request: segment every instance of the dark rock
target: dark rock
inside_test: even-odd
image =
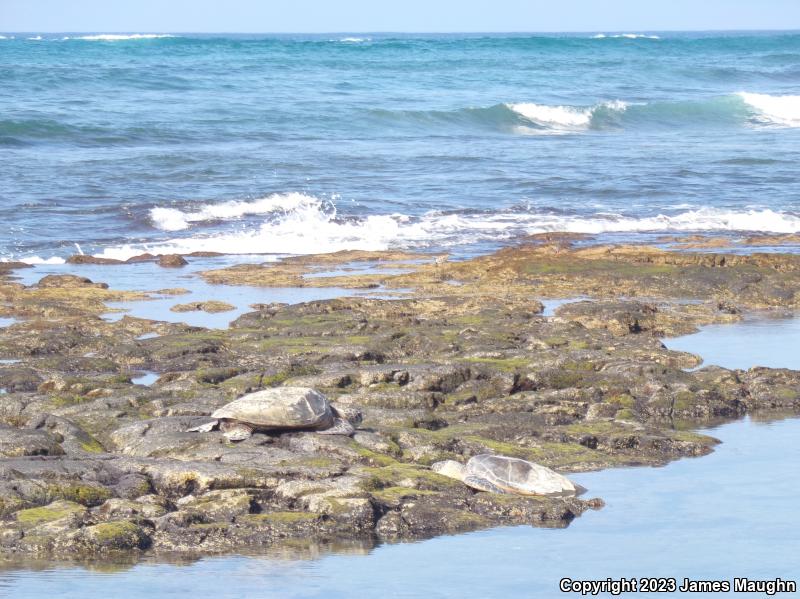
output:
[[[182,256],[175,254],[169,254],[167,255],[160,255],[158,258],[158,265],[162,267],[169,268],[181,267],[187,265],[188,263]]]

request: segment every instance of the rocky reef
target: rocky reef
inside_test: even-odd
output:
[[[797,413],[800,408],[800,372],[763,368],[739,371],[699,366],[699,357],[666,349],[659,338],[687,333],[704,324],[734,322],[748,309],[796,309],[800,304],[800,257],[791,255],[691,253],[636,246],[588,246],[566,235],[532,237],[527,244],[463,262],[416,254],[352,252],[233,267],[204,273],[225,301],[225,285],[324,286],[376,290],[382,297],[357,297],[305,303],[257,305],[222,331],[127,317],[104,321],[108,301],[148,301],[148,294],[117,291],[75,275],[49,276],[28,287],[14,281],[15,264],[0,264],[0,317],[15,319],[0,331],[0,552],[4,555],[83,555],[141,551],[222,552],[303,539],[323,543],[404,540],[506,524],[562,527],[588,509],[602,507],[601,499],[523,497],[479,492],[429,469],[433,462],[491,453],[523,458],[566,473],[620,466],[653,465],[710,452],[717,441],[690,429],[752,413]],[[365,419],[352,438],[304,432],[259,433],[238,444],[228,443],[220,432],[186,433],[219,407],[248,392],[281,385],[313,386],[341,405],[361,407]],[[176,306],[176,310],[225,310],[228,304],[221,301]],[[543,315],[544,298],[580,298],[559,307],[553,315]],[[150,387],[131,382],[140,370],[159,373]]]

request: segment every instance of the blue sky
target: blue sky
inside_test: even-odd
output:
[[[800,29],[800,0],[430,0],[0,0],[0,31],[60,32],[65,31],[121,32],[347,32],[406,31],[410,32],[529,31],[626,31],[736,29]]]

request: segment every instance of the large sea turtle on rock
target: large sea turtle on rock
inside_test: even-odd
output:
[[[547,496],[573,496],[584,490],[565,477],[543,466],[517,458],[487,454],[482,454],[473,457],[464,465],[453,460],[447,460],[435,463],[431,467],[435,472],[461,481],[474,489],[496,493]]]
[[[313,389],[304,387],[278,387],[251,393],[221,407],[211,414],[212,421],[187,430],[187,432],[209,432],[218,428],[223,431],[224,436],[231,441],[242,441],[248,438],[255,432],[290,430],[312,430],[321,434],[350,436],[355,432],[355,427],[361,422],[362,414],[358,409],[332,405],[324,395]]]

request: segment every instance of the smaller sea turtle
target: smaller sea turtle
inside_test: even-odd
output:
[[[321,434],[342,435],[348,436],[353,434],[357,425],[361,422],[362,414],[358,409],[332,406],[324,395],[313,389],[301,387],[277,387],[248,394],[216,410],[211,416],[215,420],[187,430],[187,432],[209,432],[218,428],[223,431],[224,436],[231,441],[241,441],[250,437],[253,432],[279,430],[313,430]]]
[[[482,454],[473,457],[464,465],[452,460],[434,463],[431,468],[438,473],[462,481],[469,486],[478,490],[496,493],[551,496],[574,496],[582,489],[574,484],[565,477],[543,466],[517,458],[487,454]]]

